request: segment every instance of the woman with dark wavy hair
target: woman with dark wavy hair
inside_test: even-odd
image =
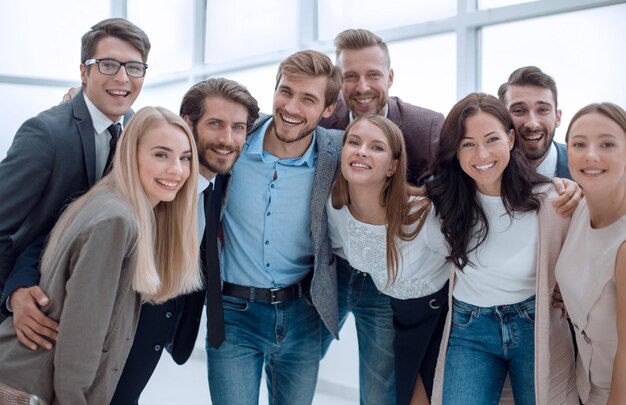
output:
[[[518,145],[516,131],[505,105],[493,96],[472,92],[452,108],[443,125],[438,155],[430,171],[426,187],[441,222],[441,230],[450,247],[449,259],[453,264],[450,281],[450,307],[438,362],[432,401],[438,404],[488,405],[498,403],[508,373],[516,404],[578,404],[574,376],[573,347],[567,322],[558,308],[551,307],[551,296],[555,287],[554,266],[570,221],[560,217],[550,203],[558,197],[548,179],[536,173],[522,155]]]

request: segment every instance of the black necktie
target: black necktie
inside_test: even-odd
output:
[[[111,138],[109,144],[109,151],[104,170],[103,171],[103,177],[110,172],[113,158],[115,154],[117,142],[121,131],[121,125],[118,123],[109,125],[108,130],[111,135]]]
[[[219,348],[223,341],[225,336],[224,327],[224,317],[222,300],[220,268],[218,253],[217,233],[219,224],[218,218],[221,207],[213,205],[213,183],[204,192],[205,229],[201,252],[207,276],[207,314],[208,322],[207,341],[215,348]]]

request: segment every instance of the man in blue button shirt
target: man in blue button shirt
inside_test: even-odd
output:
[[[318,373],[321,323],[337,336],[336,272],[327,235],[326,214],[324,208],[339,161],[342,132],[324,129],[318,126],[320,120],[332,114],[341,84],[340,74],[327,56],[319,52],[309,50],[295,53],[284,60],[279,66],[273,104],[273,116],[263,116],[254,125],[244,145],[239,159],[233,169],[222,226],[224,242],[221,258],[222,270],[225,341],[217,348],[207,344],[209,386],[212,402],[218,404],[257,404],[262,367],[265,365],[270,404],[308,404],[312,402]],[[212,327],[213,319],[208,319],[208,328]]]

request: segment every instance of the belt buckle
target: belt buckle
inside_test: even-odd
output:
[[[270,288],[270,294],[271,292],[270,300],[270,304],[281,304],[283,301],[277,299],[276,293],[282,289],[280,288]]]

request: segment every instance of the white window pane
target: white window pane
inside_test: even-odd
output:
[[[217,63],[243,59],[253,56],[285,50],[296,49],[298,45],[299,2],[291,0],[267,0],[261,1],[239,0],[208,1],[206,13],[206,36],[205,63]]]
[[[46,110],[59,103],[67,90],[59,87],[29,86],[23,85],[0,84],[0,94],[5,95],[4,97],[0,97],[0,122],[2,122],[2,130],[0,133],[0,160],[6,156],[6,152],[11,144],[15,134],[23,122],[36,115],[40,112]]]
[[[187,82],[181,81],[182,82],[167,85],[151,86],[144,86],[139,96],[133,106],[135,111],[145,106],[161,106],[166,108],[178,115],[182,99],[187,90],[191,87]]]
[[[456,101],[456,38],[454,34],[444,34],[411,40],[389,43],[391,66],[394,71],[394,82],[390,90],[390,95],[399,96],[404,101],[440,112],[445,115]]]
[[[320,40],[332,40],[340,32],[349,28],[364,28],[374,31],[455,16],[457,0],[426,1],[404,0],[387,0],[383,2],[379,0],[318,0],[318,31]]]
[[[79,80],[80,76],[80,38],[94,24],[110,16],[109,2],[94,0],[58,0],[52,1],[30,0],[14,0],[0,2],[0,13],[3,17],[0,26],[0,52],[3,56],[0,66],[0,74]]]
[[[626,108],[626,53],[623,52],[626,35],[626,4],[605,7],[499,25],[483,29],[482,88],[489,93],[496,94],[499,86],[506,81],[512,71],[525,65],[536,65],[554,78],[557,84],[559,96],[558,103],[563,113],[561,127],[556,134],[556,140],[564,141],[565,133],[570,119],[577,110],[592,102],[610,101]]]
[[[478,5],[480,10],[507,6],[519,4],[532,2],[538,0],[479,0]]]
[[[231,72],[223,76],[229,79],[234,80],[245,86],[251,94],[257,101],[261,112],[271,114],[272,112],[274,90],[278,64],[274,64],[261,67]]]
[[[149,68],[148,75],[152,76],[167,72],[181,71],[191,67],[192,59],[194,8],[194,0],[179,0],[175,2],[167,0],[128,0],[128,19],[145,31],[151,41],[151,49],[148,59]]]

